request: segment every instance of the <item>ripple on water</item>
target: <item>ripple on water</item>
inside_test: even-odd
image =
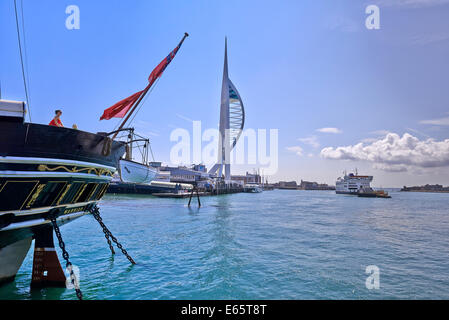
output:
[[[447,243],[449,231],[447,195],[436,194],[392,193],[393,199],[364,199],[322,191],[286,191],[276,190],[259,194],[238,194],[202,198],[202,207],[187,208],[185,199],[164,199],[142,196],[107,196],[101,205],[102,216],[109,228],[139,264],[132,266],[119,252],[112,257],[100,228],[92,217],[86,216],[62,227],[62,233],[73,264],[79,267],[83,293],[87,299],[410,299],[449,298],[449,268],[446,260],[449,255]],[[31,276],[32,254],[31,249],[14,282],[0,288],[0,299],[76,299],[72,290],[48,289],[30,293],[29,284]],[[376,264],[380,269],[380,290],[367,290],[365,286],[365,267]]]

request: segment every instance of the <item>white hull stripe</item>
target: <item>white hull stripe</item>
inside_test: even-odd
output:
[[[115,172],[116,168],[95,163],[72,160],[44,158],[18,157],[0,157],[0,163],[16,163],[35,164],[39,164],[62,165],[71,165],[76,166],[91,167],[110,170],[110,171]]]
[[[9,211],[4,211],[0,212],[0,216],[2,214],[14,214],[17,216],[24,216],[38,214],[42,213],[47,212],[51,209],[58,208],[64,208],[68,209],[80,207],[99,202],[97,201],[99,200],[92,200],[92,201],[80,203],[72,204],[58,205],[60,206],[45,207],[27,210]]]
[[[38,178],[51,177],[55,177],[68,178],[72,177],[77,178],[88,178],[107,181],[109,181],[113,178],[110,176],[106,176],[104,175],[100,176],[92,174],[82,173],[57,172],[24,171],[0,171],[0,177],[13,178],[19,178],[23,177],[26,178],[34,177]]]
[[[51,222],[49,220],[41,219],[36,219],[36,220],[14,223],[0,230],[3,232],[3,231],[19,229],[24,228],[32,227],[49,223]],[[82,216],[88,214],[87,212],[77,212],[79,213],[68,214],[60,217],[55,220],[60,221],[64,221],[64,220],[77,218]]]

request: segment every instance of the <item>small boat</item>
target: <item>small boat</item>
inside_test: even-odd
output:
[[[192,196],[192,193],[191,191],[185,190],[184,191],[167,193],[154,193],[151,195],[161,198],[188,198]],[[199,196],[207,196],[212,195],[208,192],[198,192],[198,197]],[[194,196],[196,197],[197,195],[195,192],[193,195]]]
[[[377,198],[390,198],[392,197],[388,194],[389,193],[383,190],[379,190],[377,191],[376,192]]]
[[[158,171],[150,166],[144,164],[129,160],[121,159],[119,163],[120,164],[119,169],[120,177],[122,182],[127,183],[147,184],[151,183],[158,173]]]
[[[248,193],[259,193],[263,192],[263,190],[261,186],[257,184],[253,183],[247,183],[244,187],[244,191]]]
[[[360,197],[382,198],[391,198],[391,196],[386,191],[382,190],[374,190],[371,188],[363,188],[356,194]]]
[[[187,198],[191,196],[193,191],[193,185],[181,184],[176,184],[176,185],[175,189],[171,192],[153,193],[152,195],[157,197],[166,198]],[[206,193],[204,192],[197,192],[198,195],[206,195]]]
[[[149,165],[148,160],[148,152],[151,147],[149,139],[144,138],[134,133],[134,128],[124,129],[130,133],[127,136],[125,157],[120,159],[119,164],[119,174],[121,182],[125,183],[146,184],[150,184],[156,177],[159,173],[157,169]],[[140,162],[133,160],[133,150],[136,149],[140,151]]]

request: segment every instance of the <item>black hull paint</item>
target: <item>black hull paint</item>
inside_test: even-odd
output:
[[[0,121],[0,157],[12,156],[21,157],[47,158],[73,160],[96,163],[109,166],[117,167],[120,158],[124,153],[125,149],[124,143],[113,141],[109,155],[105,156],[102,153],[104,145],[109,139],[105,136],[68,128],[63,128],[38,124]]]
[[[15,242],[34,235],[43,225],[51,223],[46,219],[49,211],[57,209],[60,215],[58,223],[64,224],[80,216],[101,199],[108,187],[119,160],[125,152],[125,143],[112,141],[105,136],[82,131],[37,124],[14,122],[4,119],[0,119],[0,249]]]
[[[49,209],[48,211],[44,213],[37,216],[33,217],[32,221],[29,225],[15,229],[7,229],[0,232],[0,248],[3,248],[21,240],[31,237],[34,237],[40,231],[51,226],[51,221],[44,218],[49,213]],[[82,210],[78,212],[71,214],[62,214],[57,220],[57,224],[60,226],[64,225],[86,214],[86,211]]]

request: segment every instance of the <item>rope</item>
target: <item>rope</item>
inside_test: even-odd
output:
[[[142,106],[146,101],[149,95],[153,90],[159,80],[159,78],[158,78],[142,100],[140,104],[133,117],[129,123],[129,126],[135,118],[136,114],[138,113]],[[115,126],[113,131],[117,130],[121,123],[121,119]]]
[[[145,103],[148,97],[152,92],[158,83],[160,79],[161,78],[158,78],[148,92],[141,102],[139,106],[133,116],[129,122],[129,126],[133,122],[137,114]]]
[[[155,160],[153,152],[151,147],[151,143],[149,142],[148,146],[149,146],[153,161],[154,163]]]
[[[31,115],[29,103],[29,97],[27,83],[25,73],[25,69],[23,61],[22,47],[21,42],[20,30],[18,18],[17,6],[17,2],[18,1],[14,0],[14,7],[15,11],[16,25],[18,38],[18,42],[20,55],[22,71],[22,75],[24,84],[25,91],[27,103],[27,107],[29,116],[31,123]],[[23,15],[22,18],[23,20]]]
[[[21,0],[20,6],[21,4],[21,10],[23,37],[24,54],[25,58],[25,68],[27,80],[28,89],[29,93],[29,106],[31,106],[32,101],[30,83],[29,73],[28,64],[28,60],[26,38],[25,24],[24,19],[23,0]],[[31,121],[31,116],[30,118],[30,123]]]

